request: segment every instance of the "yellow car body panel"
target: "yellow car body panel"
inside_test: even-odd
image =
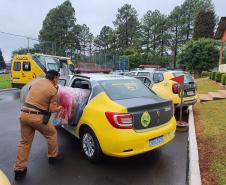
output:
[[[8,179],[4,173],[0,170],[0,185],[11,185]]]
[[[110,156],[121,157],[127,157],[143,153],[160,147],[164,145],[170,141],[175,137],[176,123],[174,116],[172,117],[170,121],[158,127],[155,127],[148,130],[138,132],[133,129],[118,129],[112,126],[107,119],[104,113],[108,111],[120,113],[128,113],[127,108],[110,99],[104,91],[90,101],[84,109],[83,114],[75,131],[78,138],[81,126],[85,124],[92,129],[96,136],[98,140],[103,153]],[[160,136],[164,136],[164,141],[160,144],[150,147],[149,140],[153,138],[159,137]]]
[[[152,90],[160,96],[166,99],[172,100],[173,104],[179,104],[181,103],[181,99],[178,94],[174,94],[172,90],[172,85],[177,83],[169,79],[175,78],[171,72],[165,72],[164,75],[164,80],[162,82],[154,84],[151,88]],[[196,91],[194,96],[188,97],[184,97],[183,100],[184,102],[189,101],[197,100],[198,98],[198,96],[197,91]]]

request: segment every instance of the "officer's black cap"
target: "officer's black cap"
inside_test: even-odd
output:
[[[60,75],[60,73],[58,71],[54,70],[50,70],[46,72],[46,78],[50,80],[53,80],[55,77],[59,77]]]

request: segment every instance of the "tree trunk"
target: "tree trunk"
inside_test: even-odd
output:
[[[176,63],[177,55],[178,41],[178,25],[176,25],[175,30],[175,42],[174,53],[174,57],[173,62],[174,64],[174,68],[176,68]]]
[[[161,56],[165,55],[164,54],[164,42],[163,38],[164,30],[162,28],[162,33],[161,46]]]
[[[128,18],[126,16],[126,47],[128,47],[129,40],[128,35]]]
[[[153,42],[153,46],[154,56],[156,53],[156,34],[154,32],[154,36],[153,34],[154,38]]]
[[[147,42],[147,46],[146,50],[147,48],[146,52],[147,50],[147,55],[149,55],[149,49],[150,35],[150,31],[148,29]]]

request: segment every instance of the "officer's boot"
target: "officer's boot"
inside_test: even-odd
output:
[[[62,154],[59,154],[55,157],[49,157],[48,160],[49,164],[54,164],[59,162],[63,160],[64,158]]]
[[[25,177],[27,172],[27,168],[26,167],[23,171],[19,170],[15,170],[14,173],[15,171],[15,180],[17,181],[21,180]]]

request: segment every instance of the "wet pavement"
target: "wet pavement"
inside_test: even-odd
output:
[[[186,185],[187,153],[187,133],[176,133],[176,138],[171,142],[165,146],[157,150],[152,151],[145,154],[130,158],[120,159],[108,157],[100,164],[93,164],[86,160],[82,154],[78,140],[62,129],[58,129],[58,136],[60,149],[64,154],[65,158],[63,162],[54,166],[49,165],[47,161],[47,145],[45,139],[37,131],[32,145],[28,167],[28,172],[26,178],[20,182],[15,182],[14,179],[13,166],[15,161],[17,148],[20,132],[18,118],[20,104],[18,99],[19,97],[19,90],[13,90],[15,91],[0,92],[0,167],[6,174],[13,185],[21,184],[26,185],[111,185]]]

